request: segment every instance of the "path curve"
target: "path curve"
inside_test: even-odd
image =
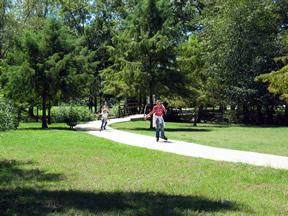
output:
[[[100,127],[101,121],[94,121],[83,124],[79,124],[74,128],[79,131],[84,131],[90,134],[124,144],[135,146],[167,152],[174,153],[182,155],[202,158],[215,160],[219,161],[238,162],[250,164],[258,166],[267,166],[269,167],[288,170],[288,157],[272,155],[267,154],[244,151],[226,149],[207,146],[184,141],[168,140],[168,142],[161,141],[157,142],[155,138],[149,136],[137,134],[116,130],[108,126],[106,130],[100,132]],[[136,119],[144,118],[144,115],[135,115],[129,117],[113,119],[108,123],[110,124],[123,122],[130,121]]]

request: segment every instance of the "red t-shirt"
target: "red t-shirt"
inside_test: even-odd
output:
[[[161,105],[160,109],[157,105],[155,106],[154,106],[153,110],[155,111],[155,115],[158,116],[162,116],[163,114],[164,108],[165,107]]]

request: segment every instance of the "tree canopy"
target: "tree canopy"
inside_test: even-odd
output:
[[[262,0],[256,1],[242,0],[108,0],[81,1],[77,0],[27,0],[19,1],[3,0],[0,4],[0,82],[5,96],[21,104],[37,105],[41,104],[43,111],[43,128],[47,127],[45,109],[55,104],[72,99],[83,99],[97,105],[97,97],[110,97],[132,101],[145,102],[148,95],[152,104],[152,94],[176,106],[187,106],[199,111],[205,106],[216,106],[232,108],[239,123],[264,123],[263,116],[271,116],[275,110],[287,104],[287,58],[288,4],[286,0]]]

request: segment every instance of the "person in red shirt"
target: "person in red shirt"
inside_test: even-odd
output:
[[[165,123],[163,117],[163,112],[167,113],[167,112],[166,108],[162,105],[160,100],[157,100],[156,102],[156,106],[154,106],[153,110],[147,115],[144,118],[144,120],[147,120],[153,113],[153,127],[157,126],[156,129],[156,139],[157,143],[159,140],[159,129],[161,132],[161,136],[160,138],[165,139],[167,141],[168,138],[165,135],[164,129],[165,125]]]

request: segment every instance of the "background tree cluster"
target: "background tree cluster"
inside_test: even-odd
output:
[[[21,1],[3,0],[0,4],[0,68],[1,94],[22,106],[42,106],[42,127],[47,128],[46,111],[48,107],[48,124],[52,106],[73,99],[87,99],[91,111],[93,104],[97,110],[97,98],[112,97],[118,100],[123,99],[145,103],[148,95],[152,104],[152,94],[176,106],[193,107],[196,113],[201,111],[205,106],[219,106],[224,109],[229,106],[236,122],[247,123],[273,123],[273,113],[286,104],[286,118],[288,123],[288,110],[286,102],[288,97],[287,59],[288,43],[287,36],[288,12],[288,2],[284,0],[261,0],[257,1],[241,0],[96,0],[25,0]]]

